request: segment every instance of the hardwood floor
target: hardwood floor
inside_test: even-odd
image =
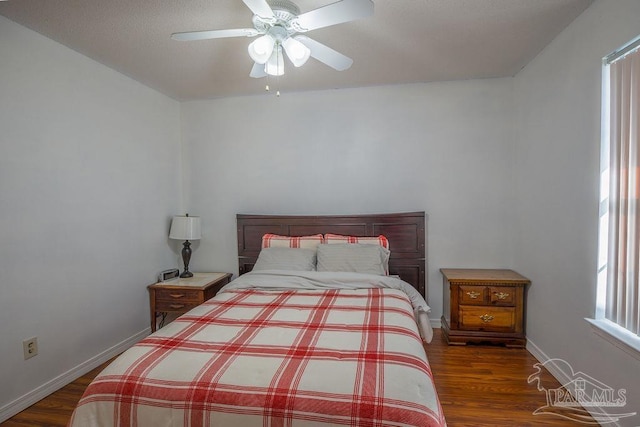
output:
[[[436,329],[432,343],[425,347],[427,352],[437,390],[448,426],[497,426],[521,427],[530,426],[585,426],[586,424],[549,414],[533,415],[535,410],[546,405],[546,394],[539,390],[536,383],[528,384],[527,380],[529,376],[537,371],[533,365],[539,362],[527,350],[486,345],[448,346],[444,341],[440,329]],[[543,369],[540,379],[540,385],[546,389],[556,389],[562,385],[547,371]]]
[[[533,366],[538,361],[525,349],[510,349],[499,346],[447,346],[442,339],[440,330],[436,328],[433,342],[426,347],[436,386],[449,427],[466,426],[505,426],[514,427],[537,426],[571,426],[586,425],[551,415],[533,415],[533,411],[546,404],[545,394],[537,388],[536,384],[527,384],[527,378],[536,371]],[[2,427],[41,426],[54,427],[67,425],[74,408],[90,381],[104,368],[104,364],[3,423]],[[541,384],[549,390],[561,385],[546,371],[542,371]]]
[[[6,421],[0,424],[3,427],[36,427],[40,426],[45,427],[62,427],[66,426],[70,419],[73,411],[84,391],[89,384],[111,361],[109,361],[79,378]]]

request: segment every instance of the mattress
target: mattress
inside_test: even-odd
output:
[[[333,426],[444,426],[445,422],[432,378],[416,316],[427,307],[397,279],[354,273],[282,272],[275,271],[246,274],[227,285],[216,297],[195,308],[126,351],[107,367],[88,387],[72,417],[71,426]]]

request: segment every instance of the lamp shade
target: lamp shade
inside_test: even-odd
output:
[[[201,237],[201,224],[200,217],[187,215],[185,216],[174,216],[171,223],[169,238],[179,240],[199,240]]]
[[[284,40],[282,44],[288,57],[291,61],[295,67],[299,67],[305,64],[309,58],[311,52],[309,48],[299,41],[293,38],[289,37]]]
[[[257,63],[261,64],[265,64],[271,56],[275,46],[275,40],[268,34],[266,34],[251,42],[248,47],[248,51],[251,58]]]

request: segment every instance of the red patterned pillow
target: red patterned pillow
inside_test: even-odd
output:
[[[389,244],[388,240],[384,235],[380,235],[376,237],[366,237],[352,236],[340,235],[328,233],[324,235],[324,243],[331,244],[342,244],[346,243],[363,244],[376,244],[381,246],[385,248],[385,249],[389,249]]]
[[[273,234],[265,234],[262,238],[262,248],[279,247],[297,248],[316,249],[318,245],[322,243],[323,239],[322,234],[319,234],[307,236],[285,236]]]

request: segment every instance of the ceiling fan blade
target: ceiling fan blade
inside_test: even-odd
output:
[[[254,63],[254,64],[250,73],[250,77],[255,78],[260,78],[268,76],[265,70],[265,64]]]
[[[299,32],[308,31],[367,17],[373,15],[374,9],[374,3],[370,0],[344,0],[298,15],[293,21],[296,26],[300,28]]]
[[[170,34],[173,40],[184,41],[190,41],[222,38],[237,37],[252,37],[260,34],[255,28],[244,28],[242,29],[212,30],[208,31],[182,32]]]
[[[254,14],[266,19],[271,18],[275,18],[274,12],[267,2],[266,0],[242,0],[246,5]]]
[[[350,58],[342,54],[323,44],[303,35],[298,35],[293,38],[299,41],[310,49],[312,57],[325,64],[339,71],[345,70],[351,67],[353,60]]]

